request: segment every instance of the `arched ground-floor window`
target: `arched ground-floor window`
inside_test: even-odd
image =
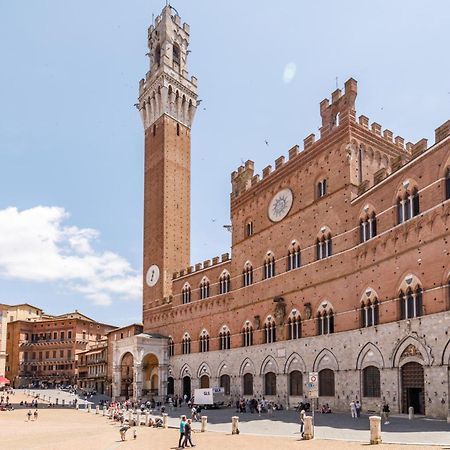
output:
[[[319,396],[324,396],[335,397],[335,375],[333,370],[328,369],[324,369],[319,372]]]
[[[369,366],[363,369],[363,397],[380,397],[380,372],[378,368],[374,366]]]
[[[210,380],[208,375],[202,375],[200,379],[200,388],[202,389],[211,387],[210,386]]]
[[[292,371],[289,375],[289,395],[294,396],[302,396],[303,394],[303,379],[302,374],[300,371],[294,370],[296,371]]]
[[[226,395],[230,395],[230,376],[226,374],[220,376],[220,387],[224,388],[224,394]]]
[[[245,373],[243,379],[243,394],[246,395],[253,395],[253,375],[249,373]]]
[[[269,372],[265,374],[264,379],[264,391],[265,395],[272,395],[270,396],[276,395],[276,377],[275,373],[271,372]]]

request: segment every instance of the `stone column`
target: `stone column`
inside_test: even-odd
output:
[[[233,416],[232,419],[232,434],[239,434],[239,417],[237,416]]]
[[[120,393],[121,385],[121,380],[120,365],[118,364],[114,364],[113,366],[112,383],[111,388],[111,392],[113,400],[119,397],[120,397],[121,391]]]
[[[381,417],[379,416],[371,416],[369,417],[370,423],[370,444],[379,444],[382,442],[381,435]]]
[[[314,438],[314,431],[312,418],[311,416],[307,416],[305,417],[304,426],[304,430],[303,439],[308,440],[310,440]]]
[[[206,432],[207,430],[207,416],[201,416],[201,432]]]
[[[158,394],[162,403],[162,405],[165,401],[167,394],[167,384],[168,372],[167,365],[165,364],[160,364],[158,367],[158,373],[159,383]]]
[[[136,415],[136,425],[139,426],[140,426],[140,410],[137,410]]]
[[[145,426],[148,427],[149,425],[149,423],[150,415],[148,411],[146,411],[145,414]]]
[[[163,419],[163,428],[166,429],[168,428],[168,415],[167,413],[163,413],[162,415]]]
[[[95,414],[97,414],[98,416],[99,412],[99,407],[100,406],[96,405]]]
[[[135,361],[134,364],[134,369],[133,390],[133,398],[136,402],[142,396],[143,376],[142,368],[142,364]]]

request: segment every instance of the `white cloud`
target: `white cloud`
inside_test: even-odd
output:
[[[27,210],[19,211],[13,206],[0,211],[0,276],[7,278],[38,282],[46,282],[57,283],[75,292],[79,292],[98,305],[109,305],[115,300],[136,300],[141,298],[142,279],[140,273],[131,267],[128,261],[115,253],[108,251],[96,251],[92,246],[100,234],[97,230],[64,225],[69,216],[65,208],[38,206]]]
[[[296,74],[296,64],[293,62],[289,62],[285,67],[284,69],[282,78],[284,83],[290,83],[294,78]]]

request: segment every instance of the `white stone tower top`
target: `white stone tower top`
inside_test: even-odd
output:
[[[193,76],[188,79],[187,61],[189,38],[189,25],[185,23],[181,24],[181,19],[169,4],[155,20],[148,30],[148,41],[150,65],[150,69],[145,78],[140,81],[139,90],[139,101],[138,106],[145,130],[155,123],[158,118],[165,114],[170,116],[182,124],[190,128],[196,111],[197,87],[197,79]]]

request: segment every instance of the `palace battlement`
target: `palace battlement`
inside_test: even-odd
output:
[[[173,273],[172,278],[174,280],[196,272],[202,271],[202,270],[213,267],[226,262],[230,261],[230,257],[229,253],[225,253],[221,255],[221,257],[217,256],[199,263],[197,263],[179,271]]]
[[[361,144],[367,152],[369,159],[383,160],[383,167],[373,173],[373,180],[369,183],[367,179],[360,183],[366,186],[363,191],[370,185],[376,184],[428,149],[428,140],[423,138],[415,143],[405,141],[403,137],[398,135],[394,137],[394,133],[388,129],[383,129],[379,123],[370,121],[366,115],[360,115],[356,121],[355,108],[355,102],[357,94],[357,81],[351,78],[345,82],[345,90],[336,89],[331,95],[331,101],[326,97],[320,104],[320,111],[322,122],[320,129],[320,138],[316,140],[316,135],[312,133],[303,139],[303,150],[296,144],[288,152],[288,161],[283,154],[275,160],[274,165],[269,165],[264,168],[261,175],[254,173],[254,164],[253,160],[248,160],[236,170],[231,173],[231,179],[232,187],[231,198],[235,199],[245,192],[252,190],[259,182],[275,175],[279,170],[294,162],[300,163],[302,159],[306,162],[310,157],[310,153],[317,148],[335,132],[341,130],[345,127],[350,127],[351,132],[363,129],[366,133],[366,137],[373,142],[371,145]],[[438,143],[450,134],[450,119],[435,130],[435,142]],[[353,144],[358,143],[352,139]],[[356,146],[352,149],[356,151]]]

